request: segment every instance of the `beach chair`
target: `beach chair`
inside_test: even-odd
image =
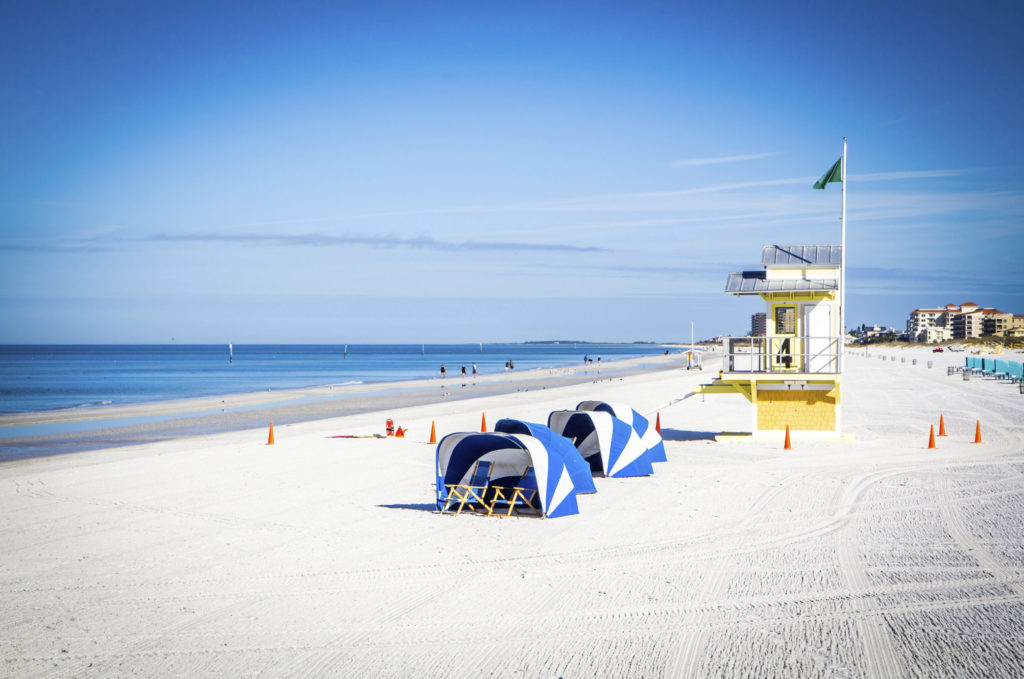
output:
[[[993,376],[997,379],[1009,379],[1010,375],[1009,370],[1009,362],[1001,359],[996,359],[994,367]]]
[[[514,511],[520,508],[528,508],[538,517],[542,516],[541,512],[534,504],[538,488],[535,474],[532,467],[527,467],[523,474],[514,487],[510,488],[498,486],[492,488],[493,493],[488,510],[488,515],[492,515],[496,507],[501,506],[508,507],[504,516],[510,517]]]
[[[443,513],[449,510],[454,503],[458,501],[458,508],[454,514],[458,515],[468,504],[471,511],[482,512],[488,508],[485,499],[492,462],[478,460],[474,466],[469,484],[445,484],[447,495],[445,504],[441,511]]]
[[[1024,382],[1024,366],[1021,362],[1009,361],[1009,379],[1014,383]]]

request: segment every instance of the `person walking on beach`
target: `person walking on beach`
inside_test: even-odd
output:
[[[461,386],[464,387],[466,386],[466,379],[467,373],[465,365],[464,364],[461,366],[461,370],[462,382]]]
[[[445,378],[446,370],[445,366],[442,362],[440,369],[441,377],[443,379]]]
[[[477,366],[475,362],[472,365],[472,375],[474,379],[474,381],[477,375]]]
[[[511,359],[509,362],[509,369],[512,371],[514,371],[514,363]]]

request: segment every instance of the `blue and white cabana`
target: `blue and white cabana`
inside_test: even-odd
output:
[[[629,425],[606,412],[566,411],[555,411],[549,414],[548,425],[554,432],[573,441],[574,445],[593,470],[605,476],[617,478],[649,475],[653,474],[652,464],[636,433]]]
[[[447,435],[438,444],[436,451],[436,487],[438,508],[442,509],[447,499],[447,484],[468,484],[477,461],[490,461],[492,465],[488,486],[514,487],[521,481],[527,469],[533,467],[538,491],[537,498],[543,515],[552,518],[578,513],[574,484],[560,454],[551,451],[539,440],[531,436],[518,434],[466,432]]]
[[[652,462],[663,462],[668,461],[662,437],[646,418],[630,407],[620,403],[612,403],[600,401],[583,401],[576,406],[577,411],[592,411],[607,412],[617,418],[629,424],[638,436],[649,457]]]
[[[559,455],[572,478],[576,493],[593,493],[597,490],[594,483],[590,466],[575,447],[571,440],[555,432],[547,426],[509,418],[505,418],[498,421],[494,428],[495,432],[528,435],[540,440],[548,450]]]

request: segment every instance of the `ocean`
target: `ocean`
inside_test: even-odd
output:
[[[585,356],[610,360],[662,354],[664,346],[644,344],[484,344],[400,345],[233,345],[231,362],[227,345],[0,345],[0,414],[143,403],[207,396],[316,386],[395,381],[440,376],[440,365],[445,364],[448,378],[458,378],[462,364],[469,374],[475,361],[480,375],[504,372],[506,361],[513,361],[516,372],[536,368],[581,365]]]

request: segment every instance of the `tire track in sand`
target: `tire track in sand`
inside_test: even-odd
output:
[[[902,677],[904,673],[898,659],[884,614],[887,607],[872,604],[873,597],[867,596],[872,589],[865,567],[849,531],[836,530],[835,535],[835,544],[839,570],[850,591],[854,596],[851,601],[855,626],[863,643],[866,675],[872,677]],[[853,484],[837,501],[836,512],[847,517],[847,526],[852,519],[858,499],[873,485],[891,474],[881,473],[868,473],[857,478]]]

